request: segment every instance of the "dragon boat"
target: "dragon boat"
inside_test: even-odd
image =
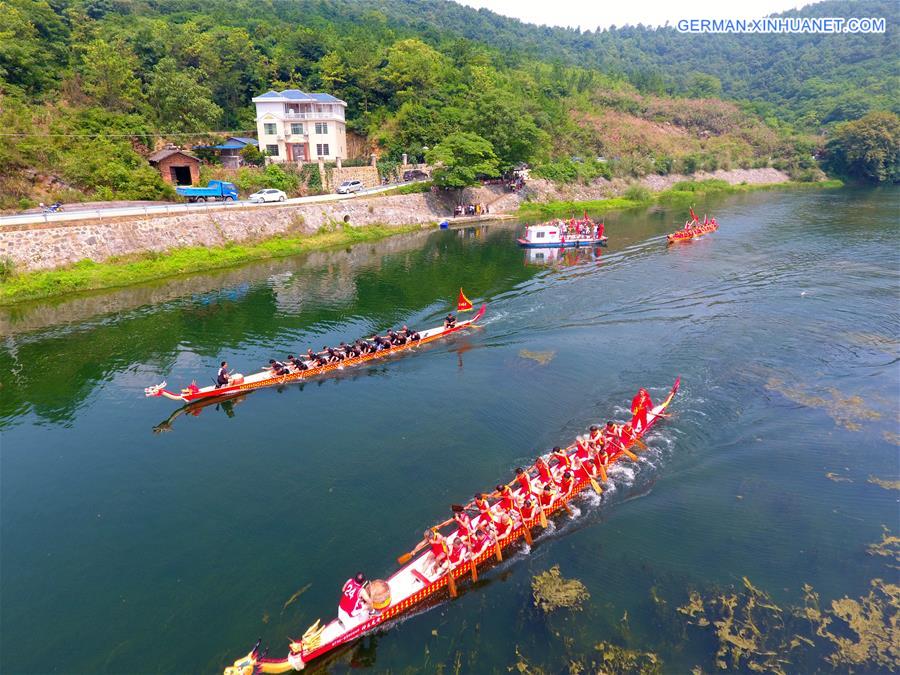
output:
[[[420,339],[370,353],[342,360],[344,361],[316,366],[313,361],[304,360],[307,370],[292,369],[283,375],[274,375],[271,370],[263,370],[250,375],[235,375],[227,385],[199,387],[192,385],[175,392],[166,389],[167,382],[145,388],[145,396],[150,397],[163,397],[176,401],[187,403],[235,396],[257,389],[308,379],[357,366],[403,352],[412,350],[421,345],[436,341],[475,325],[485,315],[487,305],[483,305],[472,318],[458,322],[452,327],[448,328],[441,326],[419,332]]]
[[[320,658],[427,603],[439,602],[447,592],[451,598],[456,596],[456,581],[469,577],[476,583],[478,569],[489,567],[502,558],[502,551],[523,539],[530,543],[532,528],[547,525],[546,517],[569,508],[567,504],[595,481],[593,477],[582,477],[576,481],[567,495],[561,495],[540,513],[531,518],[523,517],[521,507],[513,507],[518,516],[504,534],[483,540],[479,550],[471,550],[456,563],[437,570],[432,569],[433,555],[427,551],[416,556],[406,554],[397,560],[412,559],[385,580],[374,580],[369,584],[375,613],[356,617],[351,622],[334,619],[324,625],[317,619],[301,637],[290,641],[288,656],[279,659],[267,657],[268,649],[261,653],[259,640],[248,654],[224,669],[224,675],[257,675],[261,673],[282,673],[302,670],[313,661]],[[609,465],[626,458],[636,458],[629,450],[632,445],[640,443],[639,439],[661,419],[681,385],[679,377],[663,401],[647,413],[647,425],[636,434],[636,439],[610,456]],[[445,538],[449,549],[458,535],[454,531]],[[454,523],[452,519],[429,529],[437,531]],[[516,488],[513,492],[517,499],[522,497],[522,488]],[[571,455],[574,451],[574,445],[565,450]],[[377,587],[377,595],[371,592],[372,585]],[[499,507],[496,503],[492,508],[499,513]]]
[[[670,244],[690,241],[694,239],[717,230],[719,226],[715,218],[708,218],[704,217],[704,221],[701,223],[691,207],[690,212],[692,219],[686,222],[684,228],[667,235],[667,243]]]

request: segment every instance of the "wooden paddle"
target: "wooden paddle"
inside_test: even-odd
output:
[[[599,472],[604,483],[608,483],[608,477],[605,466],[601,463],[597,464]]]
[[[542,528],[548,528],[548,522],[547,517],[545,511],[545,506],[539,503],[540,508],[539,515],[539,520]]]
[[[453,564],[450,558],[450,552],[446,540],[442,540],[442,547],[445,555],[448,568],[447,572],[445,574],[449,591],[451,598],[457,598],[457,590],[453,573]]]
[[[453,568],[452,563],[449,562],[449,556],[448,559],[449,568],[446,574],[448,587],[451,598],[457,598],[457,590],[454,576],[453,575]]]
[[[496,526],[492,530],[493,541],[494,543],[495,556],[498,562],[502,562],[503,560],[502,553],[497,533]]]
[[[470,558],[470,567],[471,575],[473,583],[478,582],[477,567],[471,541],[472,535],[470,534],[467,538],[467,545]]]
[[[404,565],[410,561],[413,556],[428,544],[427,540],[424,539],[416,545],[410,552],[404,554],[397,558],[397,564]],[[431,528],[434,532],[443,527],[453,522],[453,517]]]
[[[592,487],[598,495],[602,494],[603,491],[597,482],[593,477],[589,477],[589,480]]]
[[[524,537],[528,545],[531,546],[533,542],[532,537],[529,526],[525,519],[521,509],[517,502],[513,502],[516,508],[519,516],[522,523]]]
[[[647,450],[648,449],[647,445],[638,437],[634,437],[634,441],[638,446],[640,448],[643,450]]]

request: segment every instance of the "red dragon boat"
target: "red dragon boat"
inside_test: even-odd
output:
[[[485,315],[486,305],[482,305],[479,311],[470,319],[457,322],[451,329],[442,326],[419,332],[420,339],[374,352],[319,366],[308,360],[304,361],[307,366],[306,370],[293,370],[282,375],[274,375],[271,370],[263,370],[247,376],[237,375],[232,378],[230,384],[220,386],[212,385],[201,387],[194,385],[181,389],[179,393],[167,390],[165,381],[158,385],[145,388],[145,396],[150,397],[163,397],[176,401],[187,403],[235,396],[253,390],[316,377],[394,355],[457,333],[473,325]]]
[[[717,230],[719,226],[715,218],[708,218],[704,217],[704,221],[701,223],[691,207],[690,214],[691,212],[692,220],[686,222],[684,228],[668,235],[667,240],[668,244],[684,242],[689,241]]]
[[[256,675],[260,673],[282,673],[302,670],[310,663],[426,603],[439,601],[446,590],[452,598],[456,593],[456,580],[471,576],[473,582],[477,581],[478,567],[488,567],[503,557],[501,551],[524,538],[530,543],[532,529],[547,522],[539,513],[533,518],[523,518],[519,509],[519,516],[504,536],[486,539],[481,549],[465,555],[454,565],[436,570],[432,569],[433,555],[428,551],[414,557],[408,554],[397,560],[412,559],[384,581],[376,580],[370,583],[382,590],[378,603],[372,598],[377,613],[356,617],[351,621],[334,619],[322,626],[319,619],[309,627],[301,638],[289,641],[289,655],[281,659],[271,658],[260,652],[260,642],[246,655],[224,669],[224,675]],[[643,445],[639,439],[662,418],[680,386],[680,377],[663,401],[648,412],[646,426],[635,435],[637,439],[610,457],[609,464],[634,455],[628,448],[635,444]],[[567,503],[596,481],[592,478],[582,478],[576,482],[568,494],[555,500],[544,511],[544,517],[568,508]],[[453,524],[451,520],[430,528],[436,531]],[[457,536],[456,531],[445,537],[450,547]],[[521,487],[512,492],[517,498],[521,496]],[[575,445],[565,451],[573,455]],[[496,503],[492,508],[499,513]]]

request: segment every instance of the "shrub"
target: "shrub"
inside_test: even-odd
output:
[[[709,179],[701,181],[681,181],[674,184],[670,189],[674,191],[687,192],[708,192],[724,190],[728,190],[730,187],[726,181],[719,179]]]
[[[588,183],[598,178],[611,179],[612,173],[608,164],[591,159],[586,161],[575,162],[570,159],[564,159],[543,164],[536,167],[531,172],[534,176],[547,179],[560,184],[568,184],[577,182]]]
[[[640,202],[650,201],[652,195],[649,189],[635,182],[626,189],[623,195],[625,198],[633,201]]]
[[[265,155],[261,152],[257,146],[250,144],[246,144],[239,152],[240,155],[244,163],[253,166],[262,166],[265,161]]]
[[[321,179],[321,175],[316,164],[305,164],[300,168],[299,177],[303,185],[305,185],[307,193],[312,194],[317,194],[322,192],[323,188]]]
[[[15,264],[10,257],[0,258],[0,282],[5,282],[12,278],[15,274]]]

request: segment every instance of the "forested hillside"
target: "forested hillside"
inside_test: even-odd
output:
[[[558,179],[776,164],[801,178],[814,176],[811,156],[820,126],[876,110],[896,108],[896,59],[890,53],[892,36],[686,36],[667,29],[628,28],[592,33],[538,27],[438,0],[0,0],[0,132],[10,134],[0,146],[0,207],[27,206],[40,196],[144,199],[171,195],[143,158],[162,139],[187,144],[213,138],[209,131],[256,132],[251,97],[270,88],[294,87],[332,93],[348,102],[348,127],[364,135],[389,158],[404,152],[419,156],[455,132],[472,133],[487,141],[500,169],[525,161],[543,167],[544,174]],[[874,1],[861,3],[825,2],[807,13],[870,15],[896,16],[894,3]]]

